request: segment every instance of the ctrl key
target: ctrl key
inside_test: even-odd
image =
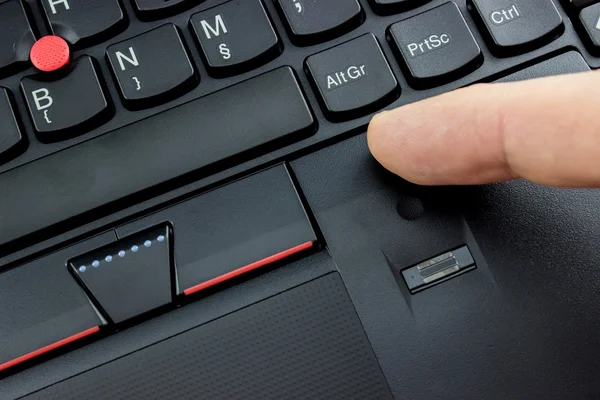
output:
[[[376,38],[371,34],[367,34],[307,58],[305,68],[312,80],[313,85],[319,94],[321,104],[327,117],[332,121],[354,119],[375,111],[392,102],[398,97],[400,92],[398,83],[388,63]]]

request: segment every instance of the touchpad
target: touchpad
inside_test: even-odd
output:
[[[392,399],[391,394],[349,297],[338,273],[332,273],[320,278],[185,332],[27,396],[26,399],[82,399],[243,399]]]

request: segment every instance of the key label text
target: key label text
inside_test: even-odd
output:
[[[31,92],[35,104],[38,111],[43,111],[43,116],[47,124],[51,124],[53,122],[49,118],[48,113],[49,109],[53,104],[53,99],[50,95],[49,90],[45,88],[41,88]]]
[[[348,84],[360,79],[367,75],[366,68],[365,64],[359,66],[353,65],[341,71],[330,74],[326,76],[327,82],[327,90],[332,90]]]
[[[129,53],[129,57],[123,53],[119,51],[116,52],[115,55],[122,71],[126,71],[126,67],[124,62],[126,61],[130,64],[135,67],[139,66],[139,62],[133,47],[129,47],[128,49]]]
[[[60,4],[64,5],[65,10],[70,10],[69,0],[47,0],[50,7],[53,15],[56,15],[58,11],[57,12],[56,6]]]
[[[521,15],[516,5],[514,4],[508,8],[495,11],[490,14],[490,18],[493,24],[500,26],[511,22],[521,17]]]
[[[411,43],[406,46],[409,53],[412,58],[419,56],[438,49],[443,47],[447,45],[451,42],[451,36],[446,33],[441,34],[433,34],[419,42],[415,42]]]

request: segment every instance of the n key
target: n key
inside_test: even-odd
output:
[[[178,28],[172,24],[167,24],[151,31],[111,46],[107,49],[107,56],[119,86],[122,98],[126,107],[130,109],[138,109],[153,106],[173,99],[194,88],[198,82],[198,77],[181,38]]]
[[[248,71],[270,61],[279,55],[282,50],[281,44],[261,1],[262,0],[234,0],[221,5],[193,15],[190,22],[191,28],[194,32],[204,60],[210,74],[216,77],[228,76]]]

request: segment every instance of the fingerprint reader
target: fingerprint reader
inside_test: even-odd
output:
[[[434,285],[442,282],[460,274],[476,268],[474,260],[466,245],[458,249],[450,251],[434,257],[402,271],[402,275],[409,289],[413,294]]]

